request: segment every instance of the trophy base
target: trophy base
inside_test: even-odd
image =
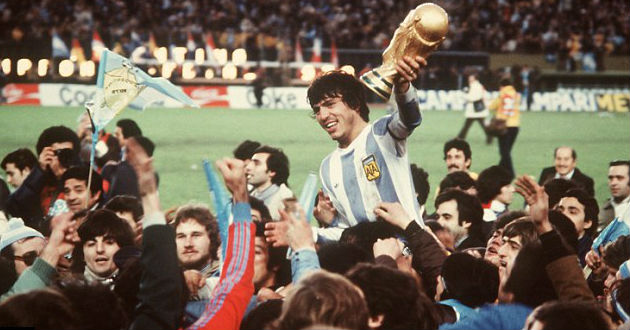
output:
[[[367,87],[384,100],[387,101],[389,100],[392,93],[393,86],[394,76],[390,75],[386,75],[379,73],[379,68],[376,68],[362,75],[360,79],[364,84]]]

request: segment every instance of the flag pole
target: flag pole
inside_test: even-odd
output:
[[[85,209],[89,209],[89,202],[91,198],[91,190],[92,174],[94,166],[95,151],[96,141],[98,137],[98,133],[96,129],[95,125],[88,107],[86,107],[86,111],[90,120],[92,131],[92,138],[90,152],[90,162],[88,179],[87,188],[88,198],[86,201]]]

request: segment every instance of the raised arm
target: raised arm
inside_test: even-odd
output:
[[[521,176],[516,181],[516,191],[524,197],[526,202],[530,208],[530,214],[532,219],[536,226],[543,247],[547,273],[553,285],[559,300],[572,301],[593,301],[594,297],[587,284],[583,276],[577,257],[574,252],[568,249],[560,236],[553,228],[549,220],[548,213],[548,196],[544,189],[528,176]]]
[[[226,258],[221,273],[221,279],[205,309],[201,317],[188,329],[239,329],[241,320],[246,310],[248,304],[254,292],[253,277],[254,245],[255,227],[251,220],[251,212],[248,200],[244,163],[236,159],[224,159],[216,162],[217,167],[223,176],[228,189],[232,192],[234,200],[234,206],[233,210],[234,222],[229,228]]]
[[[140,261],[144,269],[142,274],[138,296],[140,302],[137,308],[136,315],[129,329],[176,329],[180,326],[181,314],[181,299],[183,292],[181,274],[176,253],[175,236],[172,228],[166,224],[165,215],[161,212],[152,160],[132,137],[127,143],[127,159],[134,168],[138,179],[138,185],[145,215],[143,221],[143,250]]]

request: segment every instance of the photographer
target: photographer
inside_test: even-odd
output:
[[[36,147],[39,162],[39,166],[35,167],[17,190],[8,197],[6,209],[9,214],[14,217],[21,217],[27,226],[41,231],[41,224],[44,216],[48,215],[58,199],[63,204],[63,194],[60,179],[68,168],[78,163],[79,140],[75,132],[64,126],[55,126],[45,129],[40,135]]]

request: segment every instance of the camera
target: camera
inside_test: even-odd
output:
[[[54,153],[58,159],[60,164],[61,165],[66,168],[69,168],[77,162],[77,158],[73,149],[69,148],[63,148],[65,149],[60,149],[54,150]]]

